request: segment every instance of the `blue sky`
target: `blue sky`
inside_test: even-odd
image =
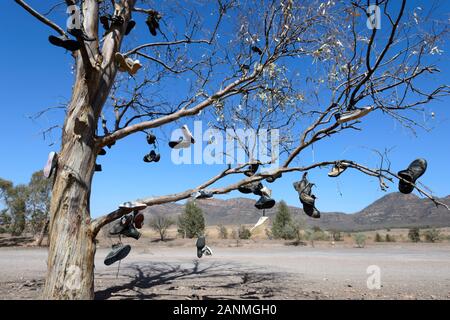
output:
[[[0,104],[3,112],[0,129],[0,145],[3,151],[0,160],[0,177],[19,183],[27,183],[33,172],[42,169],[49,151],[58,150],[60,131],[55,130],[49,139],[44,140],[41,132],[51,126],[63,124],[63,110],[54,110],[37,120],[31,120],[30,116],[44,109],[68,101],[70,97],[73,76],[71,72],[72,57],[62,49],[50,46],[47,40],[52,31],[29,15],[12,1],[2,3],[0,14],[3,44],[0,53],[1,74],[0,79]],[[351,158],[370,165],[377,165],[378,158],[371,149],[383,150],[392,148],[390,155],[393,171],[401,170],[417,157],[425,157],[428,161],[428,170],[421,180],[426,185],[438,196],[450,195],[450,151],[449,147],[450,131],[449,121],[450,117],[449,98],[431,102],[421,122],[434,129],[429,132],[419,129],[417,137],[390,118],[383,117],[378,113],[368,115],[364,121],[364,131],[344,133],[332,142],[319,143],[302,158],[302,165],[321,159]],[[138,134],[118,142],[108,153],[107,157],[99,157],[98,161],[103,167],[103,172],[95,174],[92,188],[91,211],[94,217],[112,210],[121,202],[143,197],[173,193],[198,185],[224,168],[219,165],[174,165],[170,160],[170,150],[166,147],[167,137],[161,137],[160,145],[161,159],[159,163],[146,164],[142,160],[143,155],[149,151],[144,135]],[[327,178],[328,168],[310,172],[310,179],[318,185],[314,191],[318,198],[316,205],[322,211],[356,212],[385,194],[379,190],[376,180],[350,170],[337,179]],[[298,196],[291,184],[300,177],[300,173],[290,173],[270,186],[273,190],[273,197],[278,200],[283,199],[292,205],[299,205]],[[449,83],[450,73],[448,54],[450,47],[445,45],[441,66],[442,73],[431,81],[437,83]],[[239,193],[235,191],[219,198],[239,197]],[[227,177],[219,186],[232,181]],[[396,185],[391,185],[389,192],[396,191]],[[65,17],[61,12],[60,26]],[[435,119],[430,118],[431,112],[435,113]],[[422,0],[413,4],[424,4]],[[448,13],[450,5],[446,1]],[[33,4],[41,1],[29,1]]]

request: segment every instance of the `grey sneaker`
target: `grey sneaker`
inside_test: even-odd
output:
[[[373,107],[367,107],[363,108],[358,108],[350,109],[346,111],[341,114],[336,114],[335,117],[338,123],[340,124],[354,120],[358,119],[366,115],[373,110]]]
[[[336,164],[335,164],[332,169],[328,174],[329,177],[337,177],[347,169],[348,165],[345,163],[340,162]]]
[[[45,178],[50,178],[57,166],[58,160],[58,156],[56,152],[50,152],[48,158],[47,162],[44,168],[43,173]]]
[[[262,195],[259,200],[255,203],[255,207],[258,209],[270,209],[270,208],[274,207],[275,203],[276,203],[275,200],[271,198],[264,195]]]
[[[130,245],[117,244],[112,246],[112,250],[109,252],[104,261],[104,264],[108,266],[116,262],[125,258],[129,253],[131,249]]]

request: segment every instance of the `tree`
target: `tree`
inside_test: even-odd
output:
[[[67,105],[61,124],[62,133],[58,172],[54,179],[50,211],[48,268],[43,297],[50,299],[92,299],[94,294],[94,272],[95,238],[102,227],[128,213],[127,209],[118,209],[96,219],[91,219],[89,206],[96,159],[101,149],[129,136],[146,130],[166,127],[175,121],[198,116],[218,130],[244,128],[267,128],[280,130],[281,165],[250,177],[242,176],[243,168],[256,161],[251,156],[246,163],[227,168],[198,187],[170,195],[141,199],[148,206],[188,199],[192,193],[212,185],[226,176],[233,175],[243,178],[226,186],[213,189],[214,194],[228,193],[242,185],[293,171],[305,171],[346,162],[350,168],[379,179],[381,187],[399,177],[389,170],[389,163],[384,156],[377,169],[346,159],[332,159],[303,166],[292,166],[296,159],[317,142],[328,140],[343,132],[362,129],[365,123],[355,122],[342,125],[335,121],[335,115],[346,109],[371,104],[378,116],[389,116],[409,128],[417,126],[411,115],[432,100],[447,94],[446,85],[425,88],[417,80],[438,72],[432,59],[438,50],[447,24],[436,24],[432,15],[408,15],[405,10],[406,0],[395,6],[388,0],[379,3],[385,22],[382,33],[366,27],[367,2],[359,1],[348,2],[298,1],[267,2],[234,0],[202,3],[189,3],[173,1],[158,3],[158,11],[147,7],[147,0],[102,1],[84,0],[81,4],[82,27],[87,36],[96,40],[87,42],[78,36],[81,49],[73,53],[75,74],[71,99]],[[165,21],[157,30],[162,36],[155,41],[140,39],[138,44],[133,44],[125,36],[126,27],[134,14]],[[122,50],[124,56],[144,59],[147,67],[131,78],[119,73],[114,54]],[[99,25],[99,15],[113,12],[113,3],[118,5],[123,24],[114,23],[103,38]],[[22,0],[14,0],[26,11],[60,35],[67,36],[66,31]],[[315,64],[314,75],[297,71],[298,61]],[[161,88],[172,88],[176,80],[183,84],[175,96],[170,91],[166,96]],[[417,185],[419,191],[437,204],[444,205]],[[76,0],[65,0],[68,7],[77,4]],[[412,19],[420,19],[420,25]]]
[[[385,240],[387,242],[396,242],[396,240],[394,236],[387,234],[386,233]]]
[[[356,233],[358,234],[354,234],[353,237],[355,243],[358,248],[363,248],[365,247],[366,235],[362,233]]]
[[[239,227],[238,232],[238,238],[241,239],[246,240],[250,239],[251,235],[251,231],[243,225]]]
[[[380,234],[377,232],[375,236],[375,237],[374,241],[377,242],[382,242],[383,240]]]
[[[224,225],[220,224],[217,228],[218,228],[220,238],[223,239],[227,239],[228,237],[228,231],[226,227]]]
[[[427,230],[424,232],[424,236],[426,241],[429,242],[433,243],[439,241],[441,237],[440,232],[438,229],[432,228],[434,229]]]
[[[159,233],[161,241],[165,241],[167,232],[167,229],[174,224],[175,224],[175,221],[170,217],[165,216],[161,215],[157,215],[153,217],[152,217],[149,222],[149,226],[157,232]]]
[[[178,225],[178,233],[184,237],[191,238],[196,237],[203,234],[205,230],[205,220],[201,209],[194,202],[190,201],[186,203],[185,210],[183,214],[179,216]]]
[[[413,242],[420,242],[420,229],[416,227],[414,228],[409,229],[408,234],[408,238]]]
[[[272,233],[275,238],[281,238],[286,240],[295,238],[298,232],[298,229],[293,221],[292,216],[287,205],[284,201],[281,201],[278,206],[277,214],[276,215],[274,221],[272,225]]]
[[[38,171],[33,174],[27,187],[29,194],[27,204],[27,209],[32,231],[35,236],[35,243],[38,247],[41,245],[44,237],[47,233],[50,220],[49,215],[51,196],[51,191],[52,187],[51,180],[45,178],[42,171]]]

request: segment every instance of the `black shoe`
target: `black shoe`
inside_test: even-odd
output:
[[[309,182],[307,179],[307,173],[306,171],[303,175],[301,180],[297,182],[294,182],[293,185],[294,189],[300,194],[306,188],[309,183]]]
[[[155,144],[156,140],[156,136],[151,133],[148,133],[146,139],[147,139],[147,143],[151,145],[154,144]]]
[[[135,227],[133,223],[130,223],[120,234],[124,236],[133,238],[136,240],[138,240],[140,238],[141,234]]]
[[[133,221],[133,216],[130,214],[128,214],[115,221],[113,225],[111,227],[109,231],[109,234],[112,235],[118,235],[122,233]]]
[[[116,262],[125,258],[129,253],[131,249],[130,245],[117,244],[112,246],[112,251],[108,253],[104,261],[104,264],[108,266]]]
[[[85,41],[93,41],[97,39],[95,38],[89,38],[86,34],[82,29],[74,28],[72,29],[67,29],[68,33],[77,38],[77,39],[80,38]]]
[[[115,15],[111,18],[111,27],[114,26],[122,26],[124,22],[124,20],[121,16]]]
[[[110,16],[106,15],[100,17],[100,22],[105,30],[108,31],[110,28],[109,21],[111,18]]]
[[[95,172],[101,172],[102,170],[102,166],[99,164],[95,164]]]
[[[111,143],[106,146],[110,149],[112,149],[110,148],[116,144],[116,142],[115,141]]]
[[[127,35],[131,32],[134,27],[135,27],[136,23],[134,20],[130,20],[127,25],[126,32],[125,30],[125,35]]]
[[[249,165],[248,170],[244,172],[245,175],[249,177],[254,175],[257,171],[259,167],[259,163],[257,163]]]
[[[267,182],[272,183],[277,179],[282,177],[282,173],[279,173],[275,175],[267,178],[266,179]]]
[[[252,51],[260,55],[262,55],[262,53],[263,53],[261,49],[256,46],[252,46],[251,49]]]
[[[313,218],[320,218],[320,213],[315,207],[315,201],[316,197],[313,195],[311,195],[311,186],[314,184],[309,183],[307,187],[303,190],[305,191],[301,193],[299,198],[301,203],[302,203],[304,212],[309,216]]]
[[[316,219],[320,218],[320,212],[312,205],[310,205],[304,204],[303,207],[304,212],[309,216]]]
[[[205,237],[203,236],[199,236],[196,243],[197,250],[197,254],[198,258],[201,258],[203,254],[203,250],[206,245]]]
[[[159,162],[160,158],[160,154],[155,154],[157,153],[153,150],[151,150],[150,153],[144,156],[143,161],[148,163],[151,162]]]
[[[106,151],[103,147],[99,152],[98,155],[102,156],[106,155]]]
[[[274,199],[271,198],[264,195],[262,196],[261,196],[259,200],[255,203],[255,207],[258,209],[269,209],[273,207],[274,207],[275,203],[276,203]]]
[[[64,36],[58,37],[51,35],[48,39],[50,43],[56,46],[61,47],[69,51],[73,52],[78,50],[81,48],[81,44],[78,41],[70,39]]]
[[[427,161],[424,159],[416,159],[409,165],[407,169],[398,172],[398,176],[407,181],[399,180],[399,190],[401,193],[408,194],[414,190],[414,186],[407,182],[415,184],[416,180],[426,172],[427,166]]]
[[[159,29],[159,21],[161,17],[158,13],[152,13],[150,14],[149,14],[146,20],[146,23],[150,32],[153,36],[156,36],[157,34],[156,30]]]

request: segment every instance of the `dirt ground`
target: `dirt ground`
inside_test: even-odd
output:
[[[287,245],[280,241],[241,241],[238,248],[234,240],[214,241],[210,242],[214,252],[213,256],[196,258],[195,241],[178,239],[163,243],[141,238],[138,245],[131,240],[126,241],[134,244],[130,255],[121,262],[119,273],[117,263],[108,267],[102,263],[109,249],[102,246],[97,250],[95,275],[96,299],[450,299],[450,243],[431,244],[393,243],[372,244],[360,249],[345,243],[317,243],[315,247]],[[39,299],[44,281],[47,252],[45,248],[5,247],[0,249],[0,299]],[[367,267],[374,264],[380,268],[381,289],[367,289]]]

